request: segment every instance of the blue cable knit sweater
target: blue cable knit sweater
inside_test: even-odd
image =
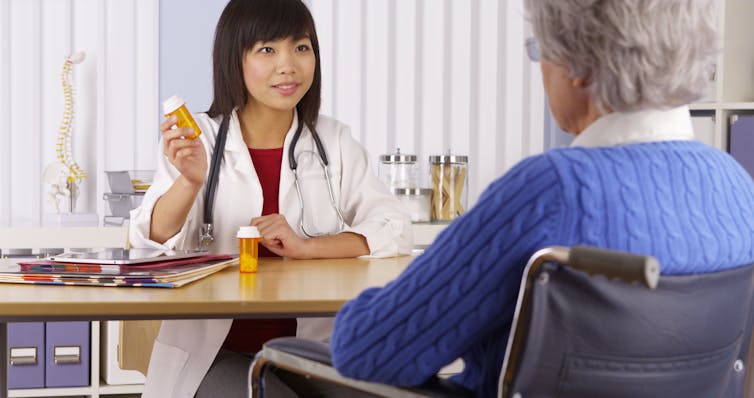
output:
[[[400,277],[383,288],[370,288],[345,305],[337,315],[331,345],[335,368],[346,376],[396,385],[419,385],[458,357],[464,358],[465,371],[452,379],[479,396],[490,397],[497,395],[497,385],[523,267],[530,256],[541,246],[582,244],[654,255],[660,260],[663,274],[690,274],[717,271],[754,262],[754,184],[749,176],[729,155],[695,141],[670,141],[601,148],[563,148],[525,159],[488,187],[474,208],[451,224],[424,253],[414,261]]]

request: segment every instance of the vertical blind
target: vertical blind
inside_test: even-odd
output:
[[[375,164],[380,154],[392,153],[398,148],[404,153],[416,154],[424,165],[429,156],[451,153],[469,156],[469,200],[473,204],[486,186],[523,157],[541,152],[543,148],[544,98],[539,67],[526,58],[523,43],[528,33],[521,0],[307,0],[315,19],[321,48],[323,77],[323,111],[350,125],[354,135],[369,150]]]
[[[81,192],[76,205],[75,212],[104,214],[105,209],[102,195],[107,189],[104,170],[153,169],[156,157],[157,95],[157,13],[159,2],[152,0],[1,0],[0,6],[0,121],[0,223],[0,227],[33,227],[42,225],[45,213],[51,213],[46,196],[50,188],[43,183],[41,175],[45,167],[55,160],[55,146],[64,106],[61,78],[62,66],[66,56],[82,50],[87,54],[82,63],[73,66],[76,112],[73,127],[73,157],[90,175],[80,186]]]
[[[323,78],[323,112],[347,123],[376,163],[379,155],[394,152],[415,153],[425,165],[429,156],[450,152],[469,157],[469,200],[473,205],[484,187],[525,156],[543,151],[544,98],[538,65],[527,61],[522,43],[528,33],[521,0],[306,0],[315,18],[321,46]],[[76,51],[86,51],[86,60],[72,69],[77,93],[73,156],[88,173],[75,211],[107,214],[102,195],[108,190],[104,170],[154,169],[157,150],[157,128],[159,121],[158,76],[159,2],[155,0],[1,0],[0,5],[0,221],[0,228],[39,226],[50,209],[45,202],[48,189],[40,178],[45,166],[55,160],[55,142],[64,107],[60,76],[65,57]]]

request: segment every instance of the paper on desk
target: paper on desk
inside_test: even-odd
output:
[[[148,264],[141,266],[98,265],[86,264],[57,263],[46,260],[19,263],[15,264],[0,264],[0,283],[50,284],[55,285],[112,286],[137,287],[179,287],[221,270],[235,263],[235,259],[228,255],[211,255],[198,258]]]

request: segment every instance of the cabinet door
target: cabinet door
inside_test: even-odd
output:
[[[125,324],[145,322],[157,322],[157,327],[159,328],[160,321],[107,321],[101,323],[101,341],[100,339],[101,359],[100,364],[102,377],[106,383],[111,385],[134,384],[142,384],[145,382],[146,364],[148,364],[148,354],[143,371],[131,370],[121,367],[124,357],[129,352],[121,352],[124,344],[123,328]],[[151,353],[151,342],[141,342],[144,343],[130,348],[140,352],[143,347],[149,350],[147,354]]]
[[[754,116],[735,115],[731,117],[730,132],[730,153],[754,178]]]

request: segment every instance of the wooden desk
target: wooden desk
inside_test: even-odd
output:
[[[368,287],[381,286],[398,276],[414,257],[405,256],[384,259],[291,260],[273,259],[261,259],[258,274],[239,274],[237,267],[232,267],[186,286],[176,289],[25,285],[0,284],[0,358],[7,358],[7,322],[25,321],[80,320],[230,318],[332,316],[346,302]],[[0,366],[0,398],[7,398],[7,381],[6,366]],[[3,262],[14,261],[3,258]]]

